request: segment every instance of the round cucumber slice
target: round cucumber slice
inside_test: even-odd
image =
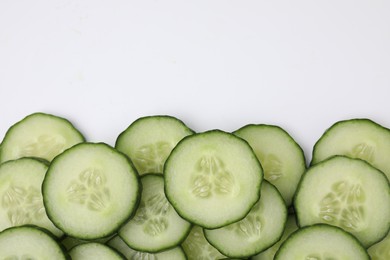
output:
[[[193,134],[193,131],[186,126],[181,120],[171,116],[157,115],[159,116],[150,116],[142,117],[133,122],[129,127],[118,136],[115,147],[120,151],[126,154],[131,159],[140,175],[148,173],[162,173],[164,164],[171,151],[180,140],[186,136]]]
[[[385,173],[388,179],[390,180],[390,165],[387,160],[390,156],[390,129],[386,128],[371,120],[367,119],[352,119],[337,122],[327,129],[320,139],[316,143],[313,150],[312,162],[310,163],[313,165],[325,159],[335,155],[342,155],[354,158],[358,158],[366,161]]]
[[[58,237],[62,236],[63,232],[54,225],[47,216],[44,206],[41,190],[42,183],[48,168],[47,164],[39,160],[32,158],[22,158],[14,160],[8,161],[0,165],[0,198],[1,202],[0,207],[0,231],[15,226],[19,226],[29,224],[37,225],[48,230]]]
[[[206,228],[218,228],[240,220],[247,214],[260,197],[260,188],[263,177],[262,167],[248,143],[232,134],[217,130],[210,131],[185,137],[173,150],[166,162],[164,169],[165,190],[167,198],[181,216],[191,222]]]
[[[306,169],[306,162],[303,150],[285,130],[277,126],[260,124],[256,125],[247,125],[234,132],[234,134],[246,140],[253,149],[263,168],[264,172],[264,179],[268,181],[276,187],[280,192],[285,201],[286,205],[290,206],[292,202],[292,199],[302,175]]]
[[[70,259],[69,256],[50,234],[44,230],[35,226],[29,225],[12,227],[0,232],[0,258],[5,260],[12,259],[59,259],[57,260],[66,259]]]
[[[361,241],[363,245],[367,247],[381,240],[388,233],[390,226],[390,188],[389,183],[386,177],[383,173],[366,162],[359,159],[353,159],[343,156],[335,156],[309,168],[303,177],[297,191],[295,199],[295,208],[297,215],[298,222],[301,227],[311,225],[317,223],[324,223],[338,226],[351,233]]]
[[[92,243],[86,243],[78,245],[72,248],[69,252],[70,256],[71,256],[72,260],[94,260],[98,259],[117,260],[124,260],[126,259],[123,255],[112,248],[100,243],[90,242]]]
[[[318,224],[307,227],[300,228],[289,236],[282,244],[275,256],[275,260],[296,259],[305,259],[309,260],[326,259],[340,259],[363,260],[368,260],[370,259],[365,249],[354,236],[338,227],[325,224]]]
[[[71,124],[71,122],[64,118],[49,114],[41,113],[35,113],[26,117],[9,128],[0,147],[0,163],[5,161],[17,159],[23,157],[36,157],[45,159],[50,161],[56,156],[68,148],[78,143],[84,142],[85,140],[81,133]]]
[[[49,168],[43,183],[42,188],[44,203],[48,215],[54,224],[70,236],[82,239],[94,239],[106,237],[115,232],[133,213],[138,205],[141,189],[136,171],[126,156],[107,145],[102,143],[83,143],[74,146],[55,158]]]
[[[119,236],[116,236],[107,242],[108,245],[113,248],[122,253],[127,259],[138,260],[186,260],[187,258],[182,248],[179,246],[166,250],[156,253],[149,253],[135,250],[129,247]]]
[[[203,228],[196,225],[192,227],[192,228],[190,233],[185,240],[182,245],[183,249],[187,256],[191,260],[200,259],[204,260],[211,259],[225,259],[226,257],[208,242],[204,235]]]
[[[135,214],[118,232],[119,236],[133,249],[146,252],[157,252],[178,246],[187,236],[191,228],[191,224],[179,216],[166,198],[164,191],[164,180],[162,174],[146,174],[141,177],[142,191],[140,204]]]
[[[279,192],[273,185],[264,180],[261,187],[261,198],[252,208],[250,212],[246,215],[244,219],[226,226],[216,229],[204,229],[206,239],[223,254],[229,257],[236,258],[246,258],[265,250],[277,242],[281,237],[284,230],[287,217],[287,209],[283,199]]]

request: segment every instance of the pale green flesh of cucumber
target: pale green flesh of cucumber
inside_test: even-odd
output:
[[[253,149],[263,168],[264,172],[264,179],[270,182],[279,190],[287,205],[292,204],[292,198],[298,185],[300,179],[306,168],[306,163],[303,151],[299,145],[294,140],[286,131],[279,127],[271,125],[247,125],[234,132],[234,134],[246,140]]]
[[[366,161],[385,173],[388,179],[390,180],[390,165],[387,160],[390,156],[390,130],[379,125],[371,120],[365,119],[354,119],[352,120],[340,121],[331,126],[316,143],[313,150],[313,156],[311,164],[313,165],[325,159],[335,155],[344,155],[353,158],[358,158]]]
[[[124,255],[127,259],[138,260],[146,260],[144,259],[151,260],[187,260],[186,256],[182,248],[179,246],[163,251],[156,253],[149,253],[135,250],[129,247],[119,236],[116,236],[107,242],[108,245]]]
[[[283,235],[281,239],[271,247],[264,251],[256,255],[251,257],[251,260],[273,260],[275,255],[278,250],[280,246],[287,238],[290,234],[298,229],[295,216],[291,214],[291,215],[288,216],[285,229],[283,233]]]
[[[51,161],[56,156],[72,146],[85,141],[84,137],[81,134],[68,120],[52,115],[40,113],[35,113],[25,118],[14,125],[8,130],[1,145],[0,154],[0,163],[5,161],[17,159],[23,157],[36,157],[45,159]]]
[[[256,203],[245,218],[237,222],[221,228],[208,230],[204,230],[206,239],[215,247],[226,256],[236,258],[243,258],[251,256],[260,252],[270,247],[279,240],[283,233],[287,217],[287,209],[283,199],[280,194],[274,186],[265,181],[262,184],[260,200]]]
[[[369,260],[369,257],[364,247],[350,234],[337,227],[332,226],[325,224],[318,224],[299,229],[291,234],[282,244],[278,252],[276,253],[275,260],[283,260],[287,259],[296,260],[326,260],[330,259],[341,260]]]
[[[299,226],[305,226],[317,223],[324,223],[338,226],[351,233],[359,239],[363,245],[367,247],[381,240],[387,233],[390,227],[390,188],[388,180],[384,174],[364,161],[359,159],[353,159],[342,156],[335,156],[311,167],[305,174],[298,188],[295,200],[295,208],[297,215]]]
[[[148,173],[162,173],[165,161],[173,148],[180,140],[186,136],[193,134],[193,131],[186,126],[182,121],[170,116],[150,116],[141,118],[140,118],[134,122],[123,132],[118,136],[115,147],[120,151],[126,154],[131,159],[140,175]]]
[[[12,227],[0,233],[0,259],[29,259],[33,260],[48,259],[68,259],[67,255],[65,254],[63,250],[53,237],[44,231],[31,226],[22,226],[18,227]]]
[[[223,259],[227,257],[222,254],[206,240],[203,230],[200,226],[195,226],[191,230],[190,234],[188,235],[186,239],[183,243],[182,246],[189,260],[200,260],[219,259]]]
[[[234,135],[215,130],[199,134],[195,134],[185,138],[177,145],[168,158],[164,170],[165,190],[168,199],[180,215],[189,221],[206,228],[217,228],[237,221],[243,218],[257,201],[260,195],[260,187],[263,175],[261,166],[253,151],[247,143]]]
[[[185,239],[191,228],[191,224],[179,216],[166,198],[164,192],[164,182],[162,174],[146,174],[141,177],[142,189],[141,201],[135,215],[118,232],[119,236],[132,248],[140,251],[149,252],[156,252],[168,249],[178,245]]]
[[[63,235],[63,232],[56,227],[47,217],[43,202],[41,191],[42,183],[48,167],[46,164],[38,160],[31,158],[22,158],[11,161],[8,161],[0,165],[0,199],[1,203],[0,218],[0,231],[10,227],[31,224],[39,226],[47,229],[55,235],[59,237]]]
[[[138,204],[141,189],[136,171],[132,166],[127,157],[105,144],[84,143],[75,146],[58,156],[51,164],[44,180],[42,188],[44,203],[48,215],[55,225],[61,228],[67,235],[82,239],[96,239],[108,236],[114,232],[131,216]]]
[[[98,259],[119,260],[123,260],[125,259],[123,255],[119,253],[115,250],[103,244],[97,243],[85,243],[80,245],[79,245],[72,248],[69,252],[70,256],[71,256],[72,260],[94,260]]]

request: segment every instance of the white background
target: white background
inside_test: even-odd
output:
[[[198,0],[194,1],[148,0],[137,1],[109,0],[0,0],[0,139],[9,127],[30,113],[40,111],[66,117],[80,129],[89,141],[114,144],[117,135],[139,116],[168,114],[179,118],[197,132],[218,128],[227,131],[233,131],[248,123],[276,124],[288,131],[304,149],[307,157],[311,157],[312,146],[327,128],[339,120],[360,117],[367,117],[390,128],[390,1],[328,0],[266,1]]]

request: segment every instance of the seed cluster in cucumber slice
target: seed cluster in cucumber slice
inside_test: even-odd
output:
[[[306,166],[304,154],[300,147],[284,129],[274,125],[248,124],[231,133],[220,130],[210,130],[196,134],[180,120],[171,116],[148,116],[137,119],[118,135],[114,147],[104,143],[86,142],[80,133],[67,119],[43,113],[34,113],[9,128],[0,147],[0,259],[29,258],[66,259],[86,256],[98,259],[260,259],[357,259],[379,259],[388,259],[390,219],[390,190],[387,159],[390,155],[390,141],[388,129],[368,119],[356,119],[337,122],[325,132],[313,148],[313,158],[310,166]],[[15,162],[31,162],[19,170]],[[46,221],[36,221],[46,211]],[[65,238],[56,240],[54,234],[59,238],[63,233]]]
[[[33,158],[29,158],[25,157],[14,160],[8,161],[0,165],[0,197],[1,201],[0,208],[0,231],[1,231],[10,227],[30,224],[39,226],[48,230],[58,237],[62,236],[63,232],[54,225],[47,216],[42,197],[41,188],[48,167],[47,163],[41,161]]]

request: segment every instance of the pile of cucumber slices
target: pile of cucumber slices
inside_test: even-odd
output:
[[[0,146],[0,259],[234,259],[329,260],[390,259],[390,130],[368,119],[353,119],[338,122],[328,128],[314,146],[311,163],[307,166],[303,150],[290,134],[279,126],[262,124],[249,124],[230,133],[219,130],[211,130],[195,134],[182,120],[166,115],[148,116],[137,119],[119,134],[114,145],[88,142],[77,128],[68,119],[45,113],[34,113],[24,118],[9,128]]]

